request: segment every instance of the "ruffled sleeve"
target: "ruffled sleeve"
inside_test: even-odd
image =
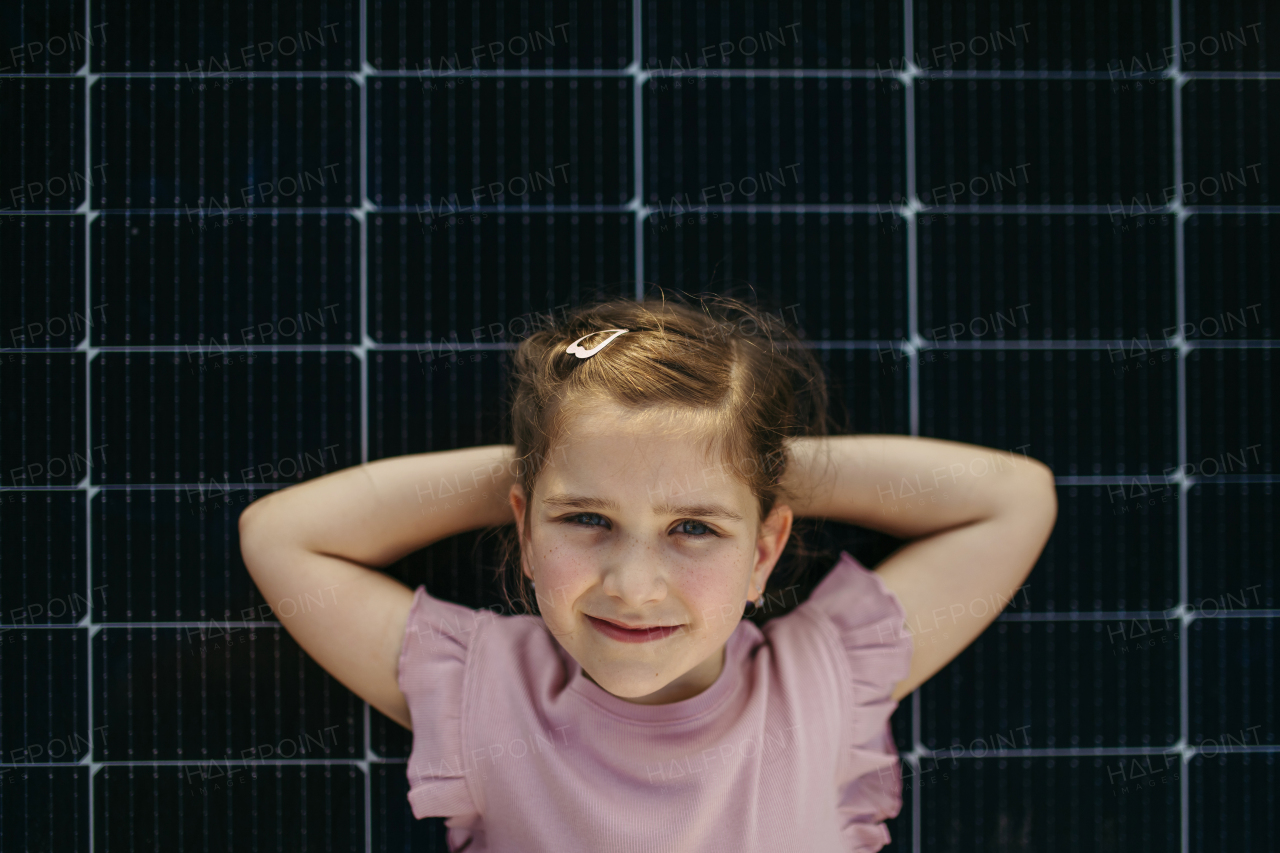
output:
[[[802,606],[832,627],[839,646],[838,657],[845,669],[846,700],[842,708],[843,742],[838,771],[838,806],[843,832],[852,850],[878,851],[890,838],[883,821],[898,815],[902,804],[901,773],[889,721],[898,704],[892,697],[893,687],[907,676],[913,649],[911,635],[904,629],[905,611],[895,595],[885,587],[880,577],[866,568],[845,551],[837,564]]]
[[[407,769],[409,784],[408,799],[415,817],[476,815],[480,812],[468,784],[463,732],[469,649],[484,618],[493,616],[487,611],[478,611],[431,597],[421,585],[415,592],[399,659],[398,683],[408,705],[412,720],[413,742]]]

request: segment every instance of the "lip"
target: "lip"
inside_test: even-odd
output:
[[[641,643],[659,640],[667,637],[679,631],[684,626],[657,626],[645,628],[631,629],[610,621],[587,615],[588,620],[595,629],[607,637],[621,642],[634,643]]]

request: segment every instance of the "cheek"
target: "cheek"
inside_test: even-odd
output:
[[[714,633],[722,627],[731,630],[729,626],[735,624],[745,603],[744,592],[748,576],[748,567],[740,553],[726,553],[691,562],[676,578],[681,594],[692,615]]]
[[[567,536],[552,528],[536,529],[530,556],[537,584],[537,591],[543,611],[547,610],[549,605],[553,608],[560,608],[571,602],[584,590],[592,586],[597,581],[597,570],[595,561],[587,549],[575,537]]]

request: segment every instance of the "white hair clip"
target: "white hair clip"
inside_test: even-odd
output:
[[[581,337],[568,346],[565,352],[570,354],[574,354],[578,359],[586,359],[594,355],[622,334],[630,331],[626,329],[606,329],[589,333]],[[602,332],[613,332],[615,333],[601,343],[588,350],[584,349],[579,345],[581,341],[591,336]]]

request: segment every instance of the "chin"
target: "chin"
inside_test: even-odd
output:
[[[597,685],[619,698],[634,699],[647,696],[660,690],[669,684],[672,679],[665,679],[651,674],[653,670],[649,669],[645,675],[638,674],[631,676],[615,672],[611,675],[603,673],[598,674],[593,672],[589,673]]]

